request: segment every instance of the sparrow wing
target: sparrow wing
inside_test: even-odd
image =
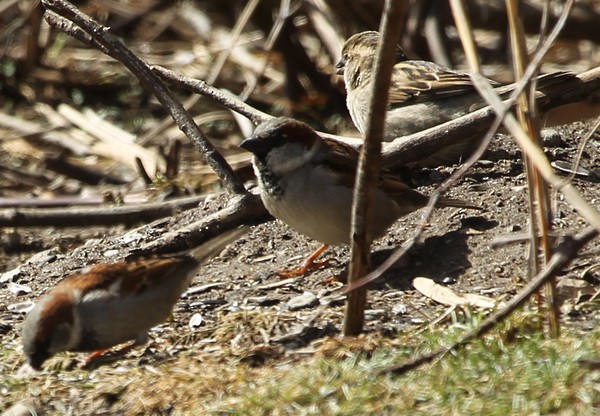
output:
[[[422,207],[426,206],[429,201],[429,197],[413,189],[403,182],[397,177],[391,174],[382,173],[380,180],[380,187],[388,193],[395,200],[400,203],[401,202],[400,206],[404,206],[404,204],[408,204],[412,209],[406,211],[411,212]],[[481,206],[457,199],[443,197],[438,199],[435,207],[450,207],[474,209],[481,210]]]
[[[475,88],[468,74],[456,71],[434,63],[425,61],[412,61],[401,62],[395,65],[393,70],[388,102],[390,106],[406,103],[424,102],[446,97],[475,92]],[[493,85],[498,85],[498,84],[492,81]]]
[[[85,294],[97,290],[106,290],[109,292],[113,292],[117,291],[121,294],[138,294],[155,284],[156,280],[165,278],[172,273],[174,269],[179,266],[184,259],[175,257],[163,257],[151,259],[146,258],[130,262],[122,262],[111,264],[99,264],[91,266],[85,269],[80,273],[69,276],[56,285],[55,290],[60,290],[64,287],[75,287]]]
[[[332,139],[322,138],[327,148],[326,152],[324,152],[324,156],[323,163],[337,170],[348,170],[352,171],[354,175],[358,165],[359,155],[359,150],[347,144]]]
[[[387,173],[381,173],[379,181],[379,187],[398,203],[399,206],[405,208],[406,213],[414,211],[425,206],[428,201],[428,197],[413,189],[397,177]]]

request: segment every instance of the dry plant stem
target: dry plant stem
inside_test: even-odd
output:
[[[372,204],[375,192],[381,156],[381,140],[383,135],[391,73],[395,58],[395,46],[400,33],[400,27],[397,23],[401,16],[403,8],[399,2],[394,0],[386,0],[381,27],[382,39],[380,43],[374,68],[374,78],[371,94],[370,112],[367,124],[365,142],[361,151],[358,166],[356,182],[354,188],[354,194],[352,211],[351,258],[349,266],[348,281],[350,285],[366,274],[369,266],[370,245],[371,241],[367,239],[366,231],[369,227],[372,215]],[[366,300],[366,288],[349,293],[347,301],[343,330],[344,336],[358,335],[362,330]]]
[[[467,7],[464,0],[450,0],[451,9],[455,22],[467,59],[468,64],[472,71],[476,72],[480,72],[480,62],[469,17],[468,18]]]
[[[188,225],[166,233],[135,251],[135,255],[144,255],[153,253],[162,254],[177,252],[196,247],[222,232],[247,224],[258,224],[273,220],[261,201],[260,196],[250,193],[229,199],[227,206],[215,213]]]
[[[484,134],[496,116],[491,108],[487,107],[464,116],[432,128],[407,136],[402,139],[383,145],[382,168],[393,169],[407,165],[431,155],[441,148],[471,135]],[[176,86],[212,98],[220,104],[249,118],[253,123],[257,124],[273,117],[252,107],[235,97],[209,85],[202,81],[178,74],[159,66],[152,66],[153,71]],[[553,95],[545,98],[541,104],[541,110],[546,111],[557,106],[580,101],[588,97],[591,93],[600,89],[600,68],[595,68],[577,76],[576,83],[568,83]],[[339,136],[319,132],[320,136],[347,142],[353,140]],[[530,67],[540,60],[537,55],[532,61]],[[520,92],[520,84],[516,90]]]
[[[531,276],[538,274],[551,256],[552,252],[549,239],[550,230],[548,189],[540,174],[526,155],[524,161],[526,168],[529,197],[529,207],[531,236],[530,243],[530,264]],[[509,26],[511,34],[511,43],[514,60],[515,79],[522,79],[527,63],[527,52],[525,48],[525,38],[518,10],[519,6],[515,0],[506,0],[507,12],[509,19]],[[525,88],[519,96],[517,110],[520,123],[527,132],[530,140],[539,146],[541,142],[539,131],[539,124],[535,117],[535,102],[530,95],[535,92]],[[551,336],[558,337],[559,333],[559,313],[556,295],[556,283],[555,279],[550,279],[546,287],[548,310],[548,318]],[[540,238],[542,255],[540,256],[540,245],[537,238]]]
[[[204,81],[181,75],[163,67],[154,64],[151,69],[162,78],[180,88],[183,88],[212,99],[224,107],[241,114],[248,118],[255,124],[259,124],[272,118],[272,116],[260,111],[245,103],[238,98],[217,88],[211,86]]]
[[[598,231],[592,227],[589,227],[574,237],[569,236],[560,244],[556,248],[554,253],[544,269],[514,298],[502,309],[483,321],[478,327],[465,334],[455,343],[449,347],[444,347],[401,364],[377,370],[377,373],[389,373],[402,374],[410,370],[432,361],[449,352],[454,351],[475,339],[480,337],[488,332],[505,319],[513,312],[520,307],[524,305],[531,295],[537,291],[552,278],[556,276],[577,254],[585,245],[598,235]]]
[[[250,0],[244,7],[231,33],[231,46],[219,53],[216,62],[212,65],[206,80],[207,84],[214,84],[232,50],[233,46],[256,8],[260,0]],[[154,128],[139,139],[137,143],[144,144],[150,141],[166,129],[172,124],[172,118],[165,118]],[[187,112],[197,103],[200,98],[198,95],[191,95],[183,105]]]
[[[104,207],[37,208],[16,208],[0,210],[0,227],[36,227],[43,226],[66,227],[101,225],[112,225],[121,223],[132,224],[149,221],[173,215],[178,212],[198,207],[199,202],[205,199],[205,195],[174,199],[165,202],[138,204],[129,204],[124,206]]]
[[[544,154],[540,147],[530,141],[526,133],[512,114],[506,114],[503,124],[510,133],[517,141],[519,145],[531,160],[540,173],[547,182],[562,192],[566,199],[591,225],[600,231],[600,215],[594,206],[587,202],[571,183],[565,183],[558,177],[554,173],[553,169]],[[505,111],[505,106],[487,79],[479,74],[473,74],[472,79],[478,91],[497,113],[501,113]]]
[[[143,86],[153,93],[161,104],[165,106],[179,127],[196,146],[205,158],[207,162],[215,171],[228,191],[235,194],[244,194],[246,190],[233,171],[222,156],[211,144],[198,128],[191,117],[157,75],[152,72],[146,63],[141,60],[127,48],[112,34],[108,33],[108,29],[81,12],[69,3],[61,0],[42,0],[42,5],[75,24],[94,39],[94,45],[98,44],[102,46],[101,50],[125,65],[139,80]]]
[[[581,142],[578,148],[578,151],[575,157],[574,161],[572,165],[572,171],[565,181],[568,182],[572,181],[575,177],[583,155],[586,146],[589,141],[593,136],[600,126],[600,117],[598,117],[594,125],[591,129],[586,135]]]
[[[240,99],[244,101],[247,100],[254,90],[260,78],[264,73],[268,65],[269,59],[276,41],[279,37],[283,28],[284,23],[290,18],[293,12],[290,8],[290,0],[281,0],[277,17],[263,47],[263,49],[266,53],[263,59],[262,65],[259,71],[257,71],[249,84],[244,89],[240,95]],[[299,7],[299,4],[295,6],[294,11]]]
[[[503,103],[507,104],[501,109],[499,107],[495,120],[487,132],[478,148],[470,158],[441,185],[431,197],[420,224],[413,235],[402,247],[397,250],[378,268],[356,282],[347,285],[340,290],[341,294],[345,294],[364,286],[377,279],[388,269],[401,259],[406,252],[417,242],[424,229],[425,225],[431,216],[439,194],[446,190],[459,180],[482,155],[501,123],[511,104],[521,91],[525,88],[527,79],[525,78],[519,81],[509,99]],[[443,146],[461,138],[455,134],[463,130],[463,126],[477,126],[481,128],[485,123],[481,120],[486,120],[489,116],[488,111],[494,111],[490,108],[485,108],[455,120],[407,137],[407,143],[403,143],[399,146],[392,148],[388,148],[389,154],[384,150],[382,163],[385,168],[401,167],[404,161],[402,157],[409,153],[414,157],[416,148],[417,154],[430,145]],[[561,16],[550,35],[536,53],[526,72],[531,75],[535,72],[535,65],[539,65],[543,56],[547,51],[558,35],[561,27],[565,24],[567,16],[574,2],[570,1],[565,7]],[[585,83],[597,82],[600,75],[600,69],[595,69],[577,76]],[[473,43],[468,43],[467,48],[476,59],[477,53]],[[427,133],[429,137],[420,137],[423,133]]]

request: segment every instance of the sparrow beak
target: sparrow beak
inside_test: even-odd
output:
[[[239,146],[241,148],[254,154],[259,154],[269,150],[265,148],[264,142],[259,139],[255,137],[250,137],[243,141]]]
[[[48,357],[44,357],[39,355],[33,355],[35,356],[30,356],[28,360],[28,363],[34,370],[39,371],[41,370],[41,367],[43,363]]]
[[[336,64],[335,66],[336,70],[336,74],[341,75],[343,76],[346,63],[344,59],[342,57]]]

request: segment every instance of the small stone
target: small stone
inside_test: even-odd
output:
[[[287,309],[293,311],[305,308],[313,307],[319,304],[319,301],[317,296],[310,292],[304,292],[303,294],[292,298],[286,303]]]
[[[406,305],[404,304],[398,304],[400,305],[396,305],[392,308],[392,312],[396,315],[405,315],[408,311],[408,309]]]
[[[494,162],[490,160],[481,159],[477,161],[477,165],[484,168],[493,168],[494,166]]]
[[[188,326],[193,330],[199,327],[204,323],[204,319],[200,313],[194,313],[190,319]]]
[[[109,249],[111,250],[106,250],[103,254],[103,256],[107,258],[111,258],[116,256],[119,254],[119,250],[115,249]]]
[[[22,273],[21,267],[20,266],[16,268],[0,274],[0,283],[15,281]]]
[[[8,290],[13,294],[18,296],[18,295],[30,293],[32,290],[30,286],[20,284],[12,282],[8,284]]]
[[[44,251],[43,251],[34,255],[27,260],[27,264],[41,265],[49,263],[55,261],[57,258],[58,251],[55,249],[49,249]]]

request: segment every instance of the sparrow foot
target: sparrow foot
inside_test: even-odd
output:
[[[329,259],[319,262],[315,260],[330,246],[326,244],[323,244],[307,258],[304,264],[300,267],[290,270],[277,273],[280,278],[285,279],[295,277],[302,276],[306,274],[310,271],[315,270],[329,266],[331,261]]]
[[[97,359],[103,356],[106,352],[110,350],[110,348],[105,348],[96,351],[92,353],[83,360],[84,361],[79,364],[79,369],[85,369],[92,365]]]

